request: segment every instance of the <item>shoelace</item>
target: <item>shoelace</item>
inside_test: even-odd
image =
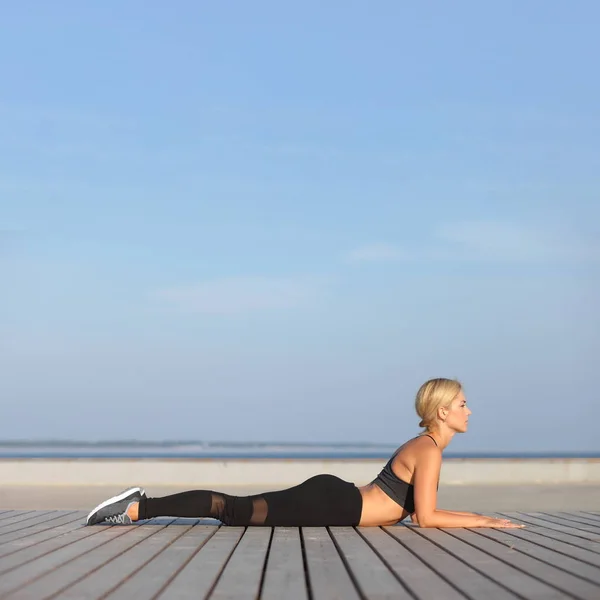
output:
[[[126,513],[121,513],[121,514],[113,516],[107,517],[106,516],[105,521],[110,523],[117,524],[124,524],[126,523],[126,519],[129,520],[129,518]]]

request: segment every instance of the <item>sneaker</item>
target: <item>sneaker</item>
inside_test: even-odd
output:
[[[87,515],[86,525],[94,525],[104,521],[113,524],[121,524],[128,525],[132,524],[132,520],[127,514],[127,510],[132,503],[139,502],[142,497],[145,497],[145,490],[139,487],[132,487],[112,497],[100,504]]]

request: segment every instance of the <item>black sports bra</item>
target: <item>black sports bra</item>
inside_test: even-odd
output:
[[[398,449],[393,455],[376,478],[371,483],[376,485],[405,510],[410,514],[414,513],[415,509],[414,502],[414,488],[413,484],[405,482],[396,476],[392,469],[392,463],[399,450]],[[430,434],[425,434],[426,437],[430,437],[438,447],[436,440]]]

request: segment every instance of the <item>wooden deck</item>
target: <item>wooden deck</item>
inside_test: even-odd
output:
[[[307,528],[225,527],[212,520],[158,518],[131,526],[83,526],[84,513],[76,511],[4,511],[0,511],[0,598],[23,599],[69,598],[79,600],[89,598],[209,598],[309,600],[331,599],[454,599],[469,598],[474,600],[570,598],[600,600],[600,513],[582,512],[560,513],[509,513],[505,515],[528,524],[524,530],[463,529],[423,529],[403,525],[381,528]]]

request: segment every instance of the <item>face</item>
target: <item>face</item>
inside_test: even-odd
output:
[[[461,391],[458,396],[454,399],[446,413],[446,425],[451,429],[457,432],[462,433],[466,432],[468,427],[468,417],[473,413],[468,407],[464,393]]]

